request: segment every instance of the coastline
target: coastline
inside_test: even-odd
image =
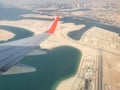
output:
[[[79,65],[81,61],[82,54],[80,50],[79,53],[80,51],[80,54],[77,66],[76,67],[75,72],[71,75],[61,78],[60,80],[55,83],[51,90],[56,90],[61,82],[65,82],[63,81],[70,79],[68,78],[74,77],[77,73],[79,66]]]
[[[116,46],[119,45],[119,37],[116,32],[112,32],[106,28],[102,28],[102,30],[100,27],[94,26],[92,28],[88,28],[88,30],[82,35],[81,39],[77,41],[75,40],[74,40],[68,36],[68,33],[77,30],[81,30],[87,25],[81,24],[77,24],[77,25],[74,23],[60,21],[57,28],[55,33],[48,38],[47,40],[40,44],[40,47],[43,49],[48,49],[53,50],[51,49],[57,47],[61,46],[65,46],[65,45],[74,47],[81,51],[82,55],[78,67],[76,74],[71,77],[64,80],[60,81],[61,82],[57,85],[56,90],[74,90],[72,89],[77,90],[79,87],[80,89],[80,83],[81,77],[79,77],[82,73],[83,75],[81,68],[85,67],[85,65],[90,63],[89,61],[85,63],[83,62],[86,60],[90,59],[90,61],[96,62],[95,67],[96,70],[97,66],[98,63],[96,58],[98,58],[98,48],[102,48],[103,52],[108,52],[104,55],[103,61],[105,60],[103,68],[104,72],[105,73],[103,78],[105,82],[104,84],[106,84],[108,82],[112,82],[112,80],[116,79],[120,75],[119,70],[117,70],[119,67],[119,65],[117,69],[115,68],[116,66],[111,64],[114,62],[114,58],[116,58],[116,64],[120,64],[119,63],[120,54],[119,49],[120,51],[120,48]],[[0,21],[1,26],[2,25],[6,25],[10,26],[21,27],[31,31],[35,33],[35,34],[39,34],[42,33],[48,29],[48,27],[51,23],[51,21],[49,20],[35,20],[27,19],[21,19],[23,20],[12,21],[8,21],[6,20]],[[114,76],[109,76],[107,73],[109,68],[111,71],[111,67],[117,73],[111,81],[110,78]],[[55,17],[53,16],[39,15],[36,17],[43,18],[49,18],[53,19]],[[106,61],[110,59],[109,58],[108,56],[112,54],[114,56],[110,57],[111,62],[110,68],[109,66],[109,62]],[[24,16],[27,17],[35,17],[34,15],[28,14]],[[117,84],[116,85],[118,84],[118,88],[119,87],[119,83],[117,83],[118,82],[120,82],[120,80],[116,81]],[[116,39],[114,40],[113,41],[113,36]],[[95,85],[95,81],[93,87],[94,89]],[[110,75],[113,72],[109,72]],[[109,35],[109,37],[105,37]],[[106,78],[107,76],[107,80]],[[114,42],[116,43],[113,43]],[[97,77],[97,74],[96,75]]]

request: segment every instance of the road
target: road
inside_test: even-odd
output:
[[[103,75],[102,62],[102,49],[97,49],[99,50],[98,53],[98,90],[102,90],[102,79]]]

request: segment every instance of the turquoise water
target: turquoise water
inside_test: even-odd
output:
[[[0,76],[0,90],[51,90],[56,83],[58,81],[64,78],[72,76],[76,71],[79,63],[80,56],[80,52],[76,49],[72,47],[66,46],[62,46],[58,48],[54,48],[53,50],[48,50],[48,54],[39,56],[33,56],[25,57],[22,61],[22,63],[36,67],[37,71],[35,72],[23,74],[13,75],[4,76]]]
[[[36,72],[20,74],[14,75],[0,76],[0,90],[55,90],[55,86],[62,80],[67,78],[75,74],[76,71],[79,63],[80,61],[81,54],[80,51],[75,48],[68,46],[63,46],[55,48],[54,48],[51,50],[45,50],[48,52],[46,55],[28,56],[27,56],[20,62],[34,67],[38,70]],[[13,27],[15,28],[12,28],[12,32],[10,29],[11,32],[16,33],[16,37],[12,39],[11,40],[11,41],[15,39],[16,40],[18,35],[18,39],[24,38],[32,35],[34,34],[24,29],[17,28]],[[22,31],[23,35],[19,35],[19,32]],[[7,31],[8,29],[8,27],[7,26]],[[5,30],[5,27],[4,28]],[[17,31],[14,31],[15,30]]]
[[[34,35],[34,33],[26,29],[18,27],[10,26],[4,25],[0,25],[0,29],[2,29],[10,32],[15,34],[14,38],[9,39],[8,41],[11,41],[20,39],[32,36]],[[7,41],[0,41],[0,43],[5,43]]]

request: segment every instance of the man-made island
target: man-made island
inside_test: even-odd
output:
[[[10,17],[8,20],[2,19],[0,21],[0,25],[17,27],[21,27],[25,29],[29,30],[35,33],[35,34],[39,34],[42,33],[47,30],[48,26],[56,15],[60,15],[60,21],[57,28],[56,32],[44,42],[40,45],[41,48],[46,49],[50,49],[61,46],[65,46],[65,45],[74,47],[80,50],[82,53],[81,61],[80,61],[78,69],[75,75],[72,77],[62,81],[56,86],[56,90],[119,90],[120,88],[120,77],[119,79],[120,73],[120,28],[119,17],[120,13],[114,10],[112,11],[102,9],[102,10],[97,11],[95,8],[87,11],[83,9],[76,9],[72,10],[68,9],[66,10],[62,9],[62,10],[52,8],[47,10],[46,8],[38,8],[33,11],[34,13],[19,14],[18,18],[15,19],[17,20],[10,20]],[[12,38],[10,33],[10,36],[9,34],[4,37],[0,35],[1,40],[5,40],[11,38]],[[114,12],[114,16],[110,15]],[[2,32],[3,36],[3,33],[8,33],[6,32]],[[14,37],[14,32],[13,35]]]

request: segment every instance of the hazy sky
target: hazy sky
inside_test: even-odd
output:
[[[7,2],[17,2],[15,3],[20,2],[30,2],[28,3],[33,2],[48,2],[57,1],[61,2],[59,1],[65,1],[63,2],[70,1],[78,1],[76,0],[0,0],[0,1]],[[81,0],[79,0],[79,1],[80,1]]]
[[[0,2],[3,2],[5,4],[35,4],[44,3],[55,2],[59,2],[57,3],[62,2],[67,2],[71,3],[73,1],[80,1],[78,0],[0,0]]]

